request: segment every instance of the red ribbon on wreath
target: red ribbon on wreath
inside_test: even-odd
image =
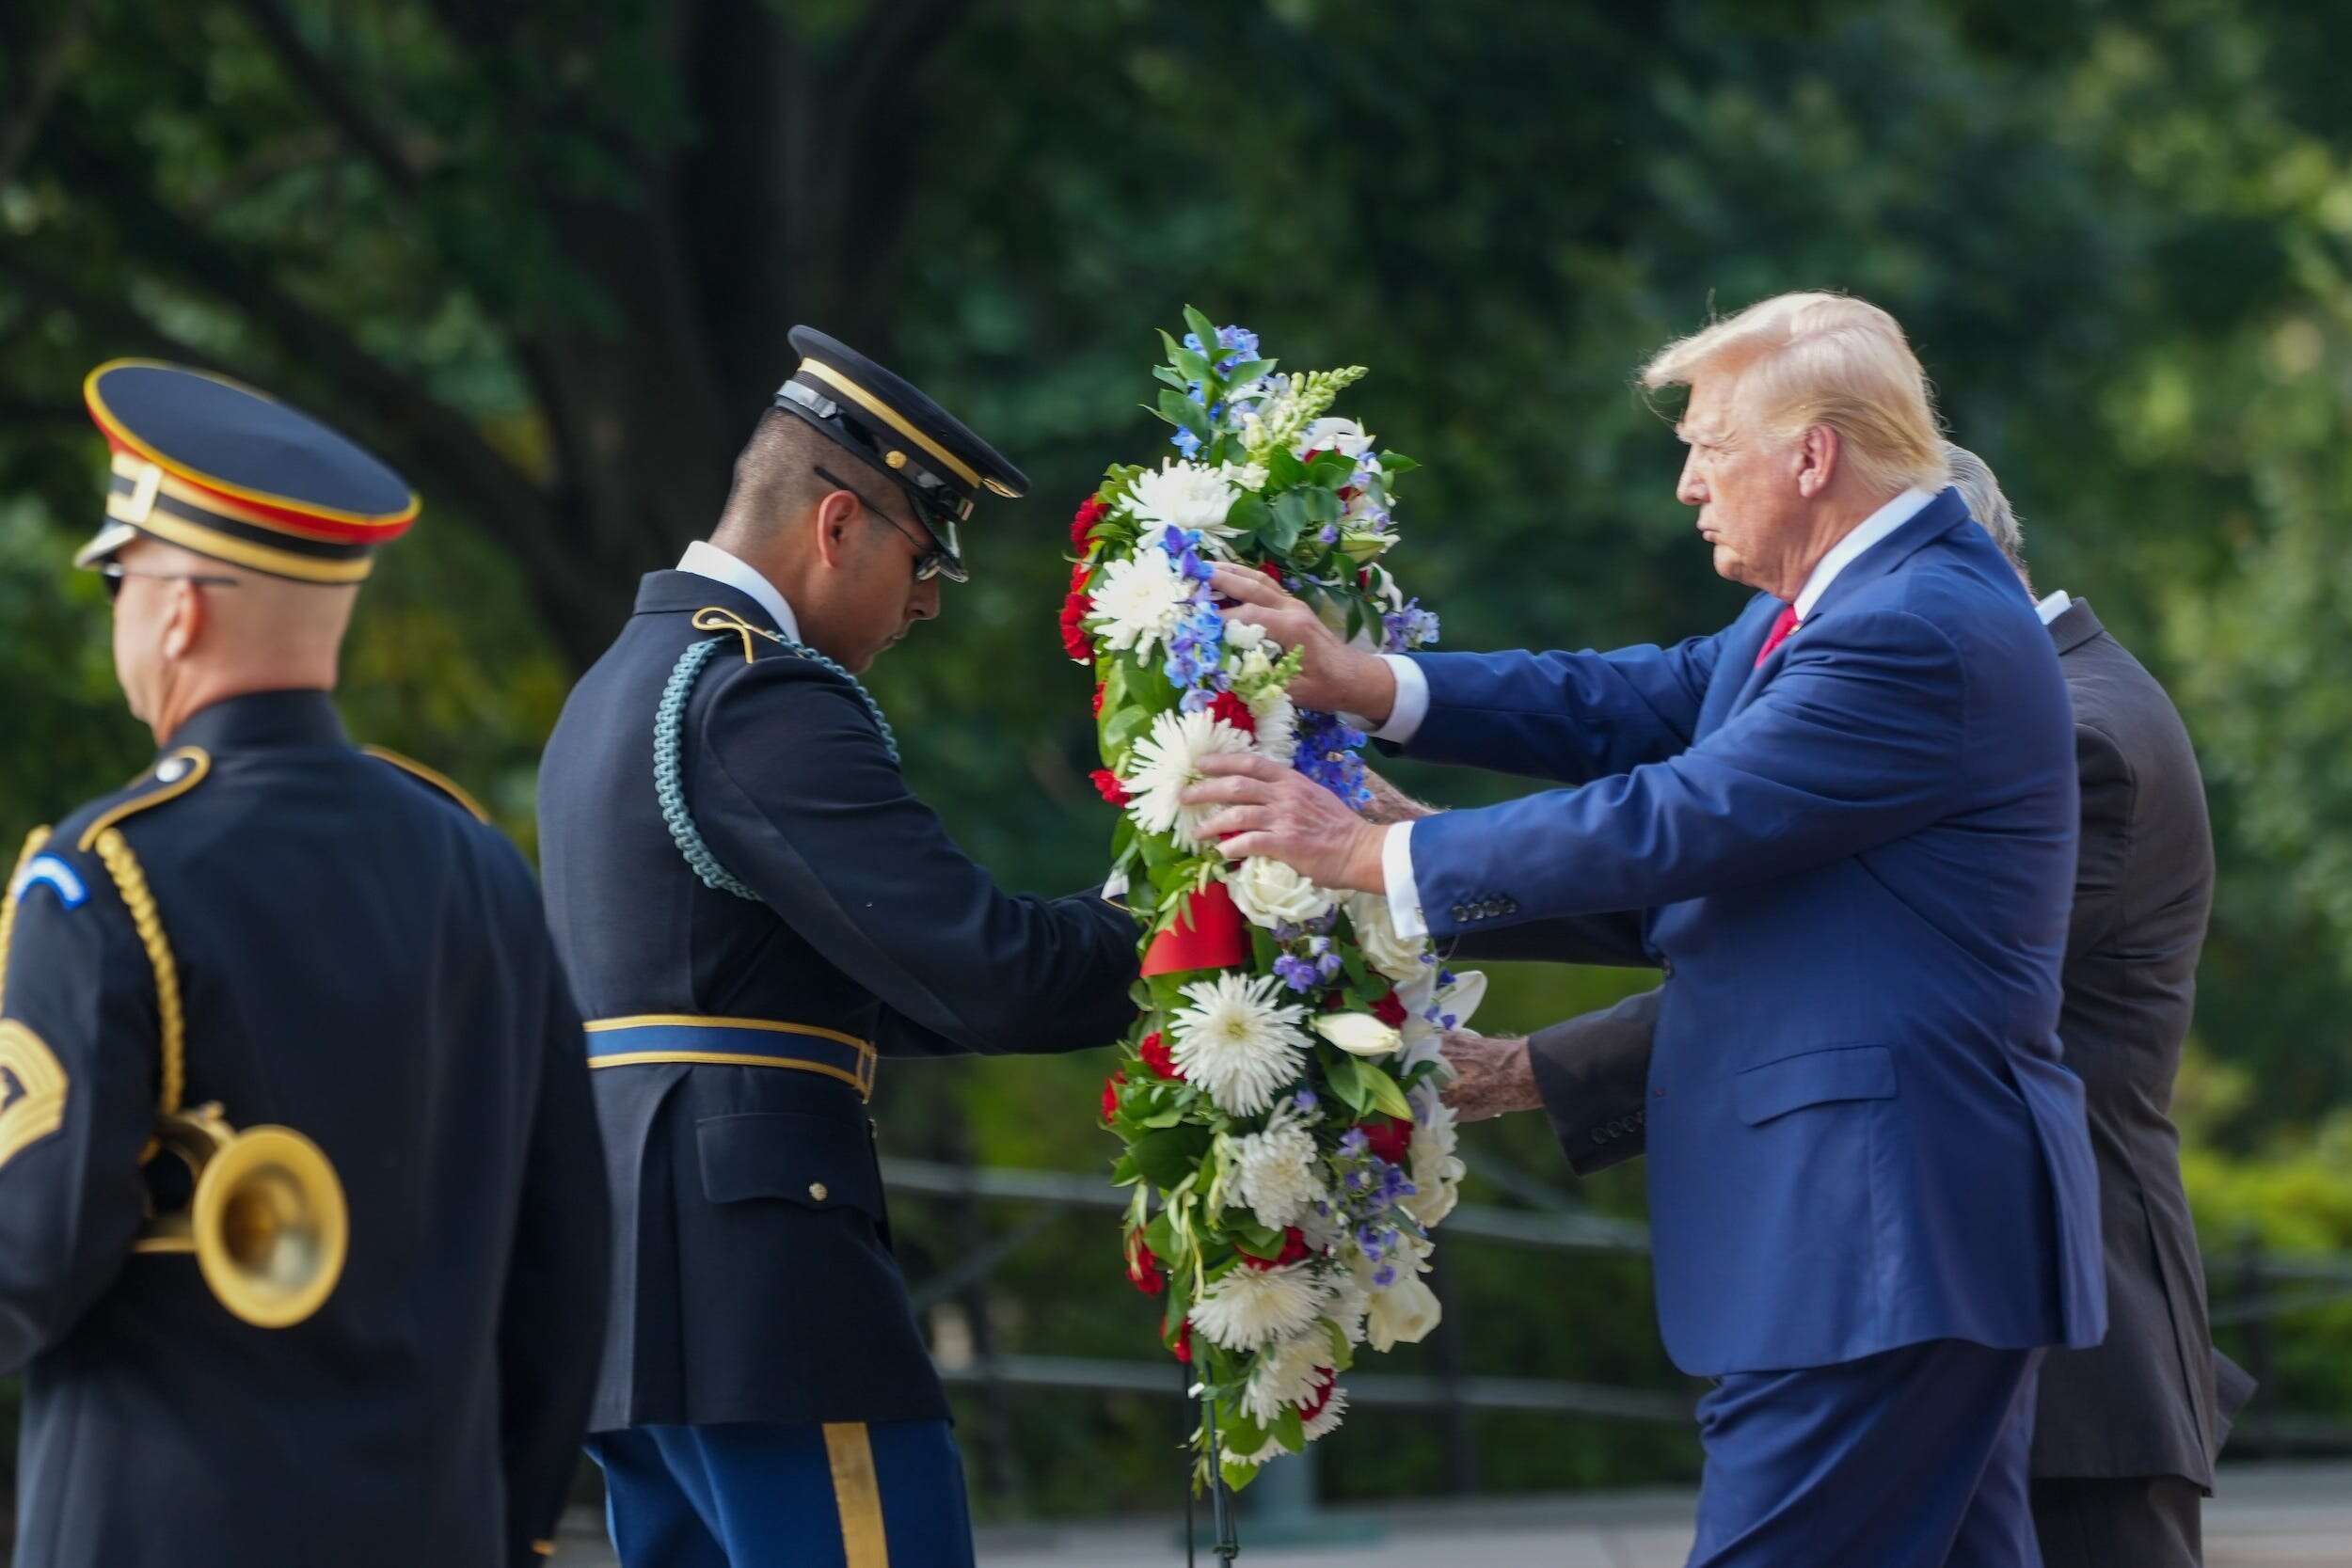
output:
[[[1251,951],[1245,922],[1223,882],[1212,881],[1202,891],[1190,895],[1178,921],[1154,938],[1142,961],[1141,974],[1146,976],[1191,970],[1230,968],[1245,962]]]

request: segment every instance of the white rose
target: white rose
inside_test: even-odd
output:
[[[1372,1297],[1366,1323],[1368,1340],[1375,1350],[1385,1353],[1398,1343],[1418,1343],[1441,1321],[1441,1307],[1435,1294],[1416,1273],[1408,1273]]]
[[[1368,1014],[1343,1012],[1318,1015],[1311,1022],[1313,1029],[1350,1055],[1368,1058],[1392,1054],[1403,1045],[1403,1038],[1397,1030]]]
[[[1426,943],[1418,940],[1408,942],[1398,936],[1392,924],[1385,895],[1359,893],[1349,895],[1346,908],[1359,943],[1370,964],[1392,981],[1402,983],[1418,977],[1430,968],[1421,961]]]
[[[1337,895],[1321,888],[1285,863],[1261,855],[1246,858],[1237,868],[1228,871],[1225,880],[1237,907],[1251,923],[1269,929],[1279,925],[1302,926],[1329,912],[1337,904]]]

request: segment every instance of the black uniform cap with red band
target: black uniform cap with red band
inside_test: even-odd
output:
[[[141,532],[212,559],[285,578],[321,584],[353,584],[369,576],[374,549],[408,530],[419,513],[420,500],[399,475],[363,448],[310,416],[241,383],[163,362],[123,359],[101,365],[85,379],[85,402],[113,451],[105,527],[76,554],[75,564],[95,567]]]
[[[803,357],[799,368],[775,394],[774,406],[800,417],[898,484],[936,544],[962,567],[958,532],[982,491],[1011,499],[1026,495],[1029,480],[1006,457],[902,378],[827,335],[803,325],[790,331],[790,344]]]

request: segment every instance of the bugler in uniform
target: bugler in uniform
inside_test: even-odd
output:
[[[600,1334],[607,1235],[596,1129],[571,1004],[527,865],[453,787],[421,767],[352,746],[326,694],[355,582],[418,508],[398,476],[329,429],[246,388],[174,367],[120,361],[92,372],[86,396],[114,451],[108,524],[77,559],[107,573],[125,694],[165,747],[149,771],[27,843],[0,914],[0,1367],[26,1370],[16,1561],[44,1568],[361,1564],[462,1568],[542,1560],[575,1464]]]
[[[752,436],[715,537],[644,580],[631,620],[570,697],[541,768],[541,833],[551,922],[584,1006],[615,1212],[614,1308],[590,1447],[607,1472],[614,1542],[628,1567],[947,1568],[973,1560],[961,1475],[943,1397],[891,1255],[866,1103],[880,1056],[1060,1052],[1112,1040],[1131,1021],[1135,931],[1129,917],[1090,894],[1056,901],[1009,895],[960,850],[902,779],[895,736],[852,673],[938,606],[938,578],[964,578],[957,532],[980,490],[1017,497],[1026,482],[1002,456],[900,378],[804,327],[791,334],[803,360]]]

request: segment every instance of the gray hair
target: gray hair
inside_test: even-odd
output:
[[[2022,527],[1990,467],[1973,451],[1947,441],[1944,448],[1951,483],[1959,490],[1972,516],[1982,526],[2021,577],[2027,572]]]

